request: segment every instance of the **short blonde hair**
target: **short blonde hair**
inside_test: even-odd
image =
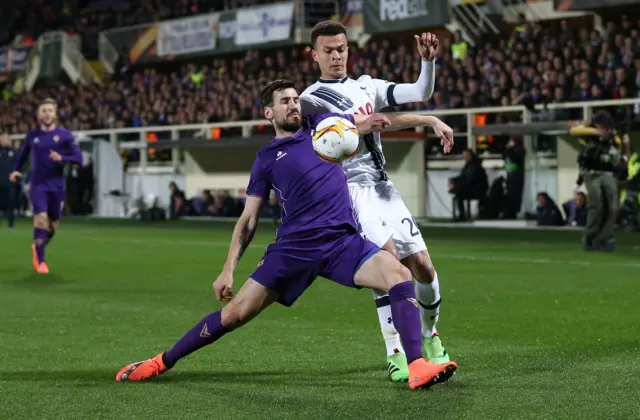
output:
[[[53,105],[56,110],[58,106],[56,101],[52,98],[46,98],[39,103],[38,108],[39,108],[44,105]]]

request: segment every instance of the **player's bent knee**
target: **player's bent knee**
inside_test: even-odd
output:
[[[221,322],[226,328],[233,329],[237,328],[245,324],[255,317],[259,311],[259,308],[254,308],[245,301],[233,299],[231,302],[222,309],[221,318]]]
[[[48,217],[45,213],[35,214],[33,219],[34,223],[34,227],[42,229],[48,229],[49,227],[49,222]]]
[[[356,285],[379,290],[386,293],[397,284],[411,280],[411,272],[389,253],[385,251],[380,251],[364,263],[355,276],[354,281]]]
[[[229,329],[233,329],[244,325],[260,313],[264,309],[277,300],[278,296],[276,293],[250,278],[244,284],[233,299],[222,309],[221,318],[222,324]]]
[[[408,267],[416,280],[421,283],[432,283],[435,277],[435,269],[427,251],[422,251],[409,256],[401,261],[403,264]]]
[[[411,281],[412,277],[412,274],[408,268],[403,265],[398,261],[394,266],[390,273],[389,277],[387,281],[389,290],[396,285],[404,282]]]

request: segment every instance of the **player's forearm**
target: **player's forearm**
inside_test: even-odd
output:
[[[393,113],[385,113],[391,122],[391,125],[385,130],[390,131],[399,130],[424,126],[432,127],[441,122],[439,119],[433,116],[413,114]]]
[[[580,126],[575,126],[570,128],[570,135],[573,136],[600,136],[601,134],[599,130],[595,128],[582,125],[578,125]]]
[[[431,98],[434,92],[435,80],[435,61],[426,61],[422,61],[421,71],[417,81],[414,83],[404,83],[395,85],[393,89],[393,98],[396,104],[403,104],[415,102],[423,102]]]
[[[77,146],[72,148],[72,153],[67,155],[67,154],[61,156],[64,163],[77,164],[82,164],[83,162],[83,158],[81,150],[80,150]]]
[[[71,155],[63,155],[61,156],[62,160],[62,162],[70,164],[82,164],[83,160],[82,155],[78,155],[75,154]]]
[[[252,241],[258,226],[258,216],[250,215],[242,215],[235,226],[229,251],[227,259],[224,268],[225,271],[233,271],[251,242]]]

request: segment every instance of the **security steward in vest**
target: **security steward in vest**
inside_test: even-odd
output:
[[[588,196],[587,201],[588,217],[582,241],[584,249],[588,251],[605,251],[610,252],[615,249],[614,231],[618,201],[618,182],[614,174],[622,157],[622,142],[620,136],[614,126],[614,121],[610,113],[602,110],[595,113],[590,124],[585,124],[572,127],[569,133],[573,136],[580,137],[581,149],[578,159],[581,173],[584,177],[584,181]]]
[[[12,147],[11,141],[6,133],[0,133],[0,212],[6,217],[10,228],[14,227],[15,195],[15,185],[10,181],[9,177],[13,169],[14,162],[17,157],[17,153]]]

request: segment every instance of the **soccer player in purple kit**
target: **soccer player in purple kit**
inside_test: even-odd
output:
[[[318,275],[348,287],[377,289],[389,292],[392,310],[409,362],[409,384],[412,389],[427,387],[453,374],[457,367],[455,362],[437,364],[426,360],[422,353],[420,316],[410,272],[394,257],[360,236],[353,212],[345,176],[340,165],[323,161],[312,148],[311,131],[322,119],[336,114],[313,115],[302,119],[298,94],[292,81],[279,80],[269,83],[263,90],[260,97],[265,117],[272,122],[276,132],[275,139],[259,151],[252,168],[244,211],[236,224],[227,260],[222,272],[213,285],[217,299],[229,303],[222,309],[207,315],[201,320],[169,350],[147,360],[127,365],[118,372],[116,381],[141,381],[160,375],[172,367],[181,359],[247,323],[275,301],[289,307],[311,285]],[[256,232],[261,205],[267,200],[271,189],[275,191],[282,210],[282,222],[277,232],[275,242],[268,246],[263,258],[253,273],[234,297],[232,292],[233,272]],[[360,133],[380,131],[391,122],[381,114],[369,116],[340,115],[356,123]]]
[[[32,249],[34,269],[41,274],[48,274],[49,270],[45,256],[45,248],[51,240],[56,232],[65,198],[64,165],[70,163],[82,164],[82,154],[73,137],[71,131],[57,126],[57,103],[52,99],[46,99],[38,105],[37,118],[40,126],[27,134],[25,140],[16,160],[13,171],[10,176],[11,182],[17,182],[18,178],[22,176],[21,170],[30,152],[31,154],[31,167],[30,202],[33,210],[34,220],[34,228]]]

